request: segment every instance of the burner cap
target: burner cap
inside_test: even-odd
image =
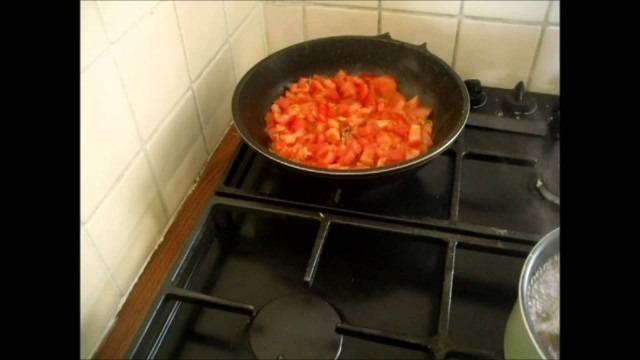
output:
[[[266,305],[256,316],[251,326],[250,333],[250,342],[255,356],[259,359],[336,359],[340,353],[343,336],[336,333],[335,327],[341,320],[334,308],[325,301],[310,295],[292,296],[280,298]]]

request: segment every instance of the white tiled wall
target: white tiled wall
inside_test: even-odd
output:
[[[81,222],[80,231],[81,267],[81,358],[89,358],[96,351],[117,315],[117,311],[153,251],[162,238],[170,220],[176,213],[231,121],[230,102],[235,85],[247,70],[266,55],[266,34],[263,19],[263,3],[256,1],[81,1]]]
[[[374,35],[388,32],[395,39],[415,44],[426,42],[429,49],[448,63],[464,78],[478,78],[487,86],[513,88],[519,80],[524,81],[529,90],[544,93],[560,94],[559,65],[560,61],[559,26],[560,18],[559,1],[453,1],[266,1],[264,7],[269,54],[296,43],[320,37],[351,34]]]
[[[118,309],[191,188],[231,121],[230,102],[235,85],[252,66],[268,54],[302,41],[327,36],[352,34],[373,35],[389,32],[393,38],[416,44],[427,42],[430,50],[453,66],[465,78],[480,78],[486,86],[513,87],[518,80],[524,80],[532,91],[559,94],[559,5],[556,1],[362,1],[81,1],[81,230],[81,358],[91,357],[112,325]]]

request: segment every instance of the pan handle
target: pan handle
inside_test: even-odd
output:
[[[422,43],[417,45],[412,44],[402,41],[393,39],[390,34],[391,33],[387,32],[382,34],[373,36],[372,37],[376,39],[389,40],[399,42],[407,45],[414,48],[419,51],[431,54],[429,50],[427,48],[427,43],[425,42]]]

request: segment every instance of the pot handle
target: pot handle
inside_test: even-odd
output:
[[[389,40],[399,42],[407,45],[414,48],[419,51],[429,54],[431,54],[427,47],[427,43],[425,42],[422,43],[417,45],[412,44],[402,41],[393,39],[391,36],[389,32],[388,32],[378,35],[372,36],[372,38],[385,40]]]

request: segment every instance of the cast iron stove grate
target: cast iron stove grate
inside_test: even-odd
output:
[[[518,275],[528,253],[542,235],[559,225],[559,208],[542,197],[535,188],[536,168],[543,150],[545,111],[520,119],[490,117],[496,110],[489,103],[483,110],[473,112],[468,125],[454,146],[410,178],[371,189],[335,189],[306,177],[282,172],[245,145],[241,145],[223,180],[192,234],[126,356],[134,358],[265,358],[280,359],[309,358],[437,359],[501,358],[504,327],[517,295]],[[536,94],[539,108],[549,108],[555,97]],[[500,89],[485,89],[489,102],[503,94]]]

